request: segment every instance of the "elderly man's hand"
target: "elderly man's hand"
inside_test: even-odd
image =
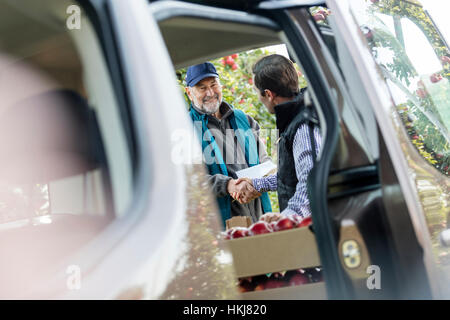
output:
[[[252,185],[251,180],[246,178],[240,178],[236,180],[231,179],[228,184],[227,189],[229,193],[234,199],[239,201],[242,204],[248,203],[257,198],[261,196],[261,193],[256,190]]]

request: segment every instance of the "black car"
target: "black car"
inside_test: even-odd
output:
[[[308,93],[319,117],[323,146],[307,182],[313,221],[313,235],[304,247],[312,247],[324,278],[309,292],[266,290],[269,298],[303,299],[312,298],[345,299],[449,299],[450,264],[448,226],[449,204],[450,124],[450,50],[435,24],[419,2],[411,0],[247,1],[43,0],[3,0],[0,5],[0,95],[2,99],[0,157],[0,299],[26,298],[63,299],[240,299],[229,243],[223,240],[217,206],[207,184],[201,156],[174,71],[201,62],[271,45],[286,44],[290,58],[298,64],[308,80]],[[191,147],[175,153],[180,143]]]

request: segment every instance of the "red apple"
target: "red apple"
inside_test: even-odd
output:
[[[442,56],[441,59],[442,62],[446,63],[450,63],[450,57],[446,56]]]
[[[225,230],[227,231],[222,232],[222,234],[225,240],[227,240],[231,239],[231,234],[234,230],[234,228],[230,228],[230,229]]]
[[[246,292],[253,291],[254,289],[254,285],[250,282],[246,280],[240,280],[238,287],[238,290],[241,292]]]
[[[231,239],[235,239],[245,237],[249,235],[249,230],[247,228],[243,227],[235,227],[233,232],[231,234]]]
[[[258,284],[254,289],[254,291],[260,291],[265,290],[264,284]]]
[[[252,85],[253,84],[253,80],[254,79],[250,78],[248,79],[248,83]]]
[[[227,56],[226,59],[226,63],[231,66],[232,65],[234,64],[234,60],[231,56]]]
[[[271,279],[267,281],[264,287],[266,288],[264,289],[269,289],[280,288],[284,286],[284,285],[283,281]]]
[[[308,284],[309,283],[309,279],[307,275],[306,274],[302,274],[298,273],[294,275],[289,279],[289,286],[295,286],[299,285]]]
[[[296,225],[296,223],[289,217],[284,217],[279,220],[278,220],[276,224],[275,223],[274,231],[278,231],[287,230],[294,228]]]
[[[420,98],[425,98],[427,96],[427,92],[423,89],[418,89],[417,88],[416,93]]]
[[[238,54],[233,54],[230,56],[234,59],[236,59],[238,56]]]
[[[297,225],[298,228],[303,227],[304,227],[308,226],[312,224],[312,219],[310,216],[305,218]]]
[[[315,21],[320,22],[318,21],[323,21],[325,20],[325,16],[322,14],[318,13],[314,15],[313,14],[313,19],[314,17]]]
[[[440,81],[441,79],[442,81],[442,76],[440,74],[436,73],[430,76],[430,80],[432,83],[436,83]]]
[[[263,221],[260,221],[253,224],[253,225],[249,227],[250,235],[256,235],[269,233],[273,232],[272,228],[271,227],[267,222]]]
[[[233,69],[231,70],[236,70],[237,68],[237,64],[235,63],[233,63],[231,67]]]

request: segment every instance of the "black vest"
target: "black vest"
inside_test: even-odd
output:
[[[298,181],[295,168],[295,163],[293,153],[293,143],[296,132],[301,125],[307,121],[310,125],[310,136],[313,138],[311,142],[314,151],[315,149],[315,142],[312,134],[313,126],[313,122],[318,123],[317,117],[312,108],[305,107],[303,96],[301,93],[292,101],[280,104],[275,106],[276,122],[277,127],[280,136],[278,144],[278,164],[277,187],[280,212],[284,210],[287,206],[289,201],[295,193]]]

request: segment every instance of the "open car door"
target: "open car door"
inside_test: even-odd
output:
[[[259,14],[265,12],[281,26],[289,40],[291,53],[303,68],[307,77],[314,104],[320,117],[323,141],[322,150],[308,181],[314,229],[329,298],[334,299],[428,299],[437,294],[435,266],[433,262],[430,237],[416,187],[411,178],[406,157],[402,150],[400,128],[396,128],[392,115],[390,94],[368,49],[365,38],[351,13],[349,1],[327,1],[328,9],[317,1],[289,2],[289,6],[275,1],[258,3]]]
[[[428,14],[417,1],[327,1],[325,20],[319,7],[302,7],[280,8],[276,2],[259,4],[260,9],[272,7],[272,13],[283,28],[292,45],[292,52],[303,67],[308,78],[315,106],[324,118],[321,122],[325,140],[322,153],[309,179],[310,197],[317,242],[330,298],[352,298],[423,299],[448,297],[448,250],[443,244],[447,225],[449,189],[448,168],[449,125],[446,98],[450,90],[448,83],[449,55],[448,46]]]

